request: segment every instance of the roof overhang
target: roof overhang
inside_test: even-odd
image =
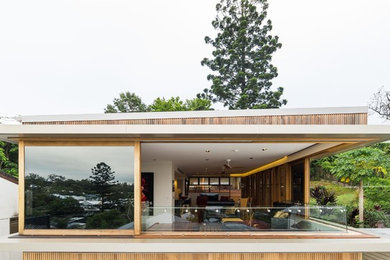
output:
[[[386,125],[0,125],[0,139],[9,141],[27,138],[92,138],[101,137],[124,138],[132,138],[144,140],[211,140],[264,141],[287,142],[291,141],[298,142],[381,142],[390,139],[390,126]]]

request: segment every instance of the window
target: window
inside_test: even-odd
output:
[[[25,169],[24,173],[25,179],[24,185],[25,189],[25,229],[45,229],[78,230],[109,229],[128,230],[132,229],[134,218],[134,146],[25,146]]]

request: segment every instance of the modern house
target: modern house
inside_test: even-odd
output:
[[[18,179],[6,173],[0,172],[0,236],[8,235],[17,232],[17,222],[14,221],[14,219],[18,214]]]
[[[390,238],[349,228],[346,223],[346,211],[344,207],[309,206],[310,161],[322,157],[390,139],[390,126],[367,125],[367,107],[345,107],[340,108],[282,109],[254,110],[132,113],[42,116],[22,116],[18,125],[0,125],[0,140],[19,143],[19,236],[0,240],[0,248],[23,251],[23,259],[161,259],[237,259],[241,257],[268,259],[361,259],[364,252],[390,252]]]

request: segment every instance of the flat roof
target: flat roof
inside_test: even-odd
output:
[[[133,138],[163,138],[172,139],[176,138],[217,139],[234,139],[279,138],[296,138],[297,140],[310,138],[314,139],[345,140],[375,139],[376,142],[385,141],[390,139],[390,125],[0,125],[0,139],[7,140],[14,138],[41,137],[81,137],[85,138],[92,137],[110,137]]]
[[[329,107],[307,108],[292,108],[270,109],[258,109],[236,110],[221,110],[199,111],[185,111],[163,112],[145,112],[123,113],[111,113],[103,114],[105,113],[93,114],[73,114],[51,115],[29,115],[21,116],[17,119],[23,123],[34,122],[67,121],[81,121],[104,120],[121,120],[144,119],[180,118],[191,118],[214,117],[231,117],[254,116],[294,115],[330,114],[345,114],[368,113],[368,107],[364,106],[359,106],[355,107]]]

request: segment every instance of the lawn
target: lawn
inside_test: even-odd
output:
[[[357,187],[348,186],[344,186],[344,185],[339,183],[328,181],[311,181],[310,184],[310,188],[314,188],[316,186],[320,185],[324,186],[330,191],[335,192],[336,198],[336,203],[337,205],[352,206],[357,207],[358,203],[358,194]],[[311,199],[311,204],[316,204],[314,199]]]

